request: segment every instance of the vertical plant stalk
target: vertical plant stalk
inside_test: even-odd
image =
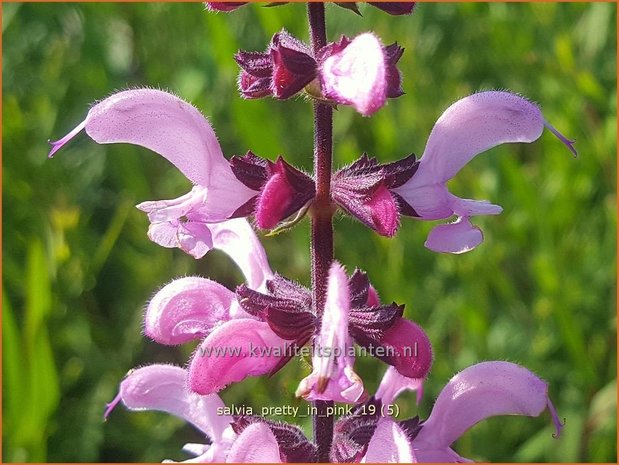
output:
[[[315,101],[313,105],[314,119],[314,177],[316,185],[316,194],[312,210],[311,227],[312,297],[318,317],[322,314],[324,310],[329,268],[333,259],[333,229],[332,222],[333,210],[330,195],[332,163],[332,107]],[[318,448],[318,462],[329,462],[329,456],[333,435],[333,416],[328,414],[329,407],[333,406],[333,401],[314,401],[315,413],[313,417],[313,436]],[[308,14],[310,29],[312,49],[316,57],[318,51],[327,44],[326,35],[325,8],[323,3],[312,2],[308,4]]]

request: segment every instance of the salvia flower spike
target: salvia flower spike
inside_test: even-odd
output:
[[[392,406],[402,391],[414,391],[418,405],[434,359],[429,338],[419,325],[403,317],[404,305],[382,303],[365,273],[357,269],[349,276],[333,255],[332,214],[338,207],[383,236],[394,236],[404,215],[428,221],[455,218],[453,222],[434,227],[424,245],[437,252],[462,253],[473,249],[483,241],[483,232],[470,221],[474,215],[499,215],[501,207],[488,202],[460,198],[450,193],[445,184],[477,155],[503,143],[533,143],[547,127],[576,156],[575,144],[544,119],[538,106],[518,95],[503,91],[480,92],[456,101],[438,118],[419,161],[413,154],[395,162],[381,163],[364,153],[357,161],[332,174],[332,108],[346,104],[365,117],[376,113],[390,99],[404,95],[398,63],[404,51],[396,42],[386,47],[373,31],[327,43],[323,3],[308,4],[311,47],[283,30],[273,36],[265,52],[239,51],[234,58],[241,69],[238,79],[239,94],[248,99],[271,97],[282,100],[301,95],[311,98],[315,112],[315,178],[295,168],[280,156],[273,162],[249,152],[226,160],[210,123],[194,106],[167,92],[145,88],[118,92],[94,105],[80,124],[62,138],[51,143],[50,158],[83,130],[98,144],[127,143],[146,147],[170,161],[193,184],[190,191],[175,199],[143,202],[137,206],[149,216],[148,238],[166,248],[178,248],[198,259],[214,248],[227,253],[241,270],[246,280],[233,291],[210,279],[192,275],[177,279],[162,287],[149,302],[144,317],[144,334],[164,346],[200,341],[186,369],[170,365],[148,365],[131,371],[121,382],[118,395],[106,406],[105,419],[120,402],[131,410],[160,410],[182,418],[204,433],[207,444],[186,444],[184,449],[193,455],[192,462],[382,462],[468,462],[452,448],[454,442],[478,422],[496,415],[538,416],[548,408],[559,437],[563,425],[548,394],[548,384],[524,367],[505,361],[482,362],[464,369],[450,380],[438,396],[428,418],[397,419]],[[300,427],[254,415],[230,416],[217,392],[250,376],[274,375],[303,348],[312,349],[312,370],[303,380],[292,380],[296,396],[312,402],[323,411],[335,401],[348,404],[349,412],[336,420],[314,415],[314,439],[309,441]],[[277,232],[298,222],[309,211],[312,218],[312,290],[271,271],[265,251],[245,217],[254,216],[256,227]],[[370,397],[360,376],[354,370],[356,344],[389,365],[376,392]],[[416,2],[369,2],[373,6],[395,16],[412,14]],[[205,2],[209,11],[230,12],[249,2]],[[356,4],[339,5],[361,14]]]

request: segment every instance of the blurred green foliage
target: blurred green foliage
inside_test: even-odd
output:
[[[82,120],[90,103],[126,86],[150,86],[169,89],[198,106],[211,119],[227,156],[249,150],[272,159],[280,153],[304,169],[311,169],[312,120],[310,105],[303,101],[242,101],[235,89],[237,67],[231,56],[237,49],[264,50],[271,35],[283,27],[301,38],[307,38],[304,6],[296,3],[279,8],[245,7],[232,14],[207,14],[201,4],[3,4],[3,457],[4,461],[158,461],[164,458],[184,459],[180,445],[204,439],[180,420],[156,412],[130,413],[119,407],[105,424],[101,415],[126,371],[135,366],[155,362],[186,363],[192,347],[166,348],[147,341],[141,334],[142,309],[155,290],[175,277],[194,273],[213,278],[232,288],[242,280],[229,258],[215,251],[199,262],[178,251],[162,249],[146,239],[147,219],[132,206],[143,200],[175,197],[189,189],[188,181],[163,159],[132,145],[99,146],[82,134],[52,160],[47,160],[47,139],[60,137]],[[425,327],[435,347],[435,361],[418,414],[426,418],[441,387],[457,371],[480,360],[510,360],[527,366],[549,382],[552,399],[567,423],[562,438],[554,441],[548,413],[539,418],[495,418],[478,425],[455,446],[462,455],[490,461],[616,461],[616,56],[616,5],[611,3],[531,4],[421,4],[412,17],[393,17],[361,4],[362,17],[331,5],[327,8],[330,38],[374,29],[387,44],[397,40],[406,50],[401,62],[406,93],[369,120],[344,107],[335,114],[335,165],[345,165],[365,151],[386,163],[413,152],[420,154],[435,120],[452,101],[480,89],[511,89],[539,102],[548,121],[577,141],[577,160],[548,131],[534,144],[499,147],[471,162],[450,184],[452,191],[466,197],[496,201],[505,208],[503,215],[477,219],[487,236],[482,247],[463,256],[441,256],[422,247],[431,224],[405,219],[396,239],[382,238],[347,218],[336,221],[336,255],[349,269],[364,268],[384,300],[407,304],[406,315]],[[227,403],[262,405],[302,404],[292,394],[309,367],[294,361],[272,379],[256,378],[231,387],[221,394]],[[306,284],[309,279],[308,226],[306,221],[290,233],[262,239],[274,269]],[[357,366],[372,393],[384,369],[376,360],[362,359]],[[418,413],[411,395],[399,402],[404,416]],[[310,430],[308,419],[292,419]]]

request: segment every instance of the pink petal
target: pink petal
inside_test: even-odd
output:
[[[273,277],[273,273],[269,265],[265,251],[252,228],[245,219],[241,218],[210,225],[211,232],[213,236],[213,246],[229,255],[241,270],[249,287],[255,290],[266,290],[266,281]]]
[[[429,340],[423,329],[414,323],[404,318],[399,318],[395,324],[384,333],[381,343],[385,349],[385,353],[394,355],[389,356],[390,361],[399,373],[407,377],[417,379],[426,377],[432,365],[432,348]]]
[[[395,367],[389,367],[385,373],[376,392],[375,397],[381,401],[383,405],[389,405],[394,403],[396,398],[404,391],[407,390],[413,391],[417,393],[417,404],[419,404],[422,396],[424,378],[410,378],[402,375],[397,371]]]
[[[364,402],[368,397],[361,378],[353,371],[352,367],[345,366],[336,370],[331,376],[323,391],[320,383],[326,382],[318,373],[313,372],[301,381],[295,393],[296,397],[303,397],[306,401],[325,400],[346,403],[355,403]]]
[[[270,329],[268,323],[249,319],[238,319],[229,321],[219,326],[207,337],[194,354],[190,363],[188,380],[190,389],[200,394],[211,394],[219,391],[231,383],[240,381],[249,376],[257,376],[269,373],[287,353],[287,341],[280,338]]]
[[[177,236],[178,226],[177,222],[162,222],[160,223],[151,223],[149,226],[147,235],[150,240],[161,246],[168,248],[173,248],[178,247],[178,240]]]
[[[214,247],[214,243],[212,235],[212,225],[198,222],[189,221],[187,222],[179,222],[176,235],[177,241],[177,246],[186,253],[197,259],[201,258]]]
[[[454,214],[452,206],[450,204],[451,195],[443,184],[418,185],[415,181],[415,174],[412,179],[402,186],[393,190],[407,202],[423,220],[433,220],[449,218]]]
[[[147,213],[149,220],[154,223],[159,222],[177,220],[192,213],[201,206],[206,203],[208,195],[208,189],[201,186],[194,186],[191,191],[177,198],[168,200],[150,201],[143,202],[137,205],[138,209]]]
[[[207,120],[197,109],[188,103],[169,93],[152,89],[134,89],[114,94],[96,105],[90,110],[86,119],[86,132],[99,144],[123,142],[140,145],[156,152],[170,161],[189,179],[196,184],[207,186],[225,171],[229,169],[214,132]]]
[[[227,463],[282,463],[280,456],[278,443],[274,435],[266,424],[260,423],[254,423],[244,429],[232,445],[227,459]]]
[[[469,219],[464,217],[459,217],[455,222],[451,223],[438,225],[431,230],[425,243],[426,247],[436,252],[459,254],[467,252],[478,246],[483,240],[483,232],[477,227],[472,225]]]
[[[547,384],[528,370],[515,364],[507,362],[496,361],[480,363],[467,368],[452,378],[439,395],[431,413],[413,444],[419,461],[424,461],[430,457],[444,457],[436,454],[448,454],[452,452],[447,448],[465,432],[481,420],[498,415],[514,415],[537,416],[549,405],[548,390]],[[557,425],[556,414],[553,414],[553,419]]]
[[[136,207],[147,213],[150,221],[154,223],[168,221],[185,221],[189,220],[194,222],[209,223],[219,222],[228,218],[240,207],[257,193],[247,188],[235,179],[227,179],[222,176],[220,180],[207,188],[202,186],[194,186],[191,191],[175,199],[143,202]]]
[[[417,462],[410,443],[406,435],[395,422],[385,418],[380,420],[372,438],[369,443],[367,453],[361,462],[372,463],[417,463]]]
[[[418,450],[416,447],[417,442],[414,442],[414,451],[417,457],[419,463],[473,463],[474,461],[459,455],[450,447],[438,450]]]
[[[152,150],[161,155],[176,166],[188,179],[204,188],[208,188],[208,200],[201,207],[203,217],[208,217],[212,221],[220,221],[226,219],[241,206],[254,196],[255,192],[249,189],[236,179],[227,161],[224,157],[214,132],[209,123],[198,110],[188,103],[169,93],[152,89],[136,89],[116,93],[92,107],[84,121],[62,139],[53,143],[50,157],[80,131],[83,127],[91,138],[100,144],[115,143],[129,143],[139,145]],[[165,219],[170,220],[171,212],[168,212]],[[172,219],[177,219],[183,214],[178,214]],[[177,202],[185,197],[168,202]],[[154,219],[150,221],[164,221]]]
[[[220,442],[224,431],[232,421],[231,416],[218,414],[218,409],[224,409],[223,401],[216,395],[200,396],[190,392],[186,388],[186,370],[170,365],[150,365],[131,371],[121,383],[119,394],[106,413],[106,417],[120,399],[131,410],[157,410],[167,412],[184,419],[191,423],[210,437],[213,442]]]
[[[322,91],[325,96],[339,103],[352,105],[361,115],[368,116],[380,109],[386,102],[387,85],[385,57],[382,45],[378,38],[370,33],[365,33],[358,36],[347,46],[341,51],[330,56],[321,64],[319,73]]]
[[[273,278],[273,273],[269,265],[265,251],[249,223],[242,218],[215,223],[203,223],[195,221],[182,222],[174,220],[151,224],[148,233],[149,238],[154,242],[165,247],[178,247],[195,258],[200,258],[213,248],[221,250],[230,256],[241,270],[249,287],[255,290],[264,290],[268,279]]]
[[[450,207],[456,215],[466,217],[481,215],[498,215],[503,211],[502,207],[491,203],[485,200],[479,201],[478,200],[462,199],[450,193],[448,202]]]
[[[503,143],[529,143],[539,138],[544,128],[544,120],[538,106],[519,96],[508,92],[494,91],[487,91],[468,96],[451,105],[441,116],[436,123],[429,137],[418,171],[414,177],[429,177],[436,183],[443,183],[450,179],[467,163],[478,154]]]
[[[329,342],[336,340],[342,343],[348,338],[348,315],[350,308],[350,297],[348,281],[349,281],[344,268],[340,263],[334,261],[331,266],[329,272],[328,285],[325,306],[322,318],[322,324],[319,338],[323,347],[330,347]]]
[[[174,345],[181,344],[205,336],[217,325],[230,319],[230,310],[236,303],[235,295],[225,287],[213,281],[198,277],[188,277],[175,280],[157,292],[148,305],[145,316],[145,334],[160,344]]]
[[[371,211],[372,219],[376,227],[377,232],[382,235],[389,237],[393,237],[399,226],[399,212],[393,197],[387,188],[381,185],[367,201],[366,206]]]

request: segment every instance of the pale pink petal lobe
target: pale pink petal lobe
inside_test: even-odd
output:
[[[323,95],[339,103],[352,105],[361,115],[368,116],[380,109],[386,102],[387,92],[386,63],[382,44],[377,37],[370,33],[365,33],[358,36],[347,46],[343,50],[328,57],[320,66],[320,78]]]
[[[181,250],[197,259],[201,258],[214,247],[212,232],[213,225],[211,224],[190,221],[184,222],[179,221],[176,233],[177,245]]]
[[[263,423],[255,423],[243,429],[243,431],[233,443],[226,461],[228,463],[281,463],[279,448],[276,438],[268,426]]]
[[[273,278],[273,273],[269,265],[265,251],[254,231],[246,219],[240,218],[210,225],[210,227],[213,237],[213,247],[222,251],[229,255],[239,267],[245,277],[247,285],[252,289],[266,291],[266,281]]]
[[[149,239],[159,245],[166,248],[173,248],[178,247],[178,240],[177,236],[178,226],[175,222],[167,222],[151,223],[149,226],[147,234]]]
[[[398,396],[404,391],[409,390],[417,393],[417,404],[419,404],[423,390],[424,378],[413,378],[407,377],[399,373],[395,367],[389,367],[385,373],[376,392],[375,397],[381,401],[383,405],[393,404]]]
[[[145,316],[145,334],[157,342],[168,345],[175,345],[206,336],[215,326],[230,319],[230,309],[235,303],[235,295],[225,287],[213,281],[198,277],[187,277],[175,280],[158,291],[148,305]]]
[[[428,456],[436,457],[438,452],[449,452],[448,448],[466,431],[480,421],[489,417],[500,415],[514,415],[539,416],[548,405],[548,387],[546,383],[528,370],[514,363],[495,361],[497,362],[483,362],[467,368],[452,378],[438,396],[429,418],[425,423],[414,443],[415,449],[419,460],[424,461]]]
[[[190,363],[188,381],[190,389],[200,394],[211,394],[221,390],[231,383],[240,381],[250,376],[257,376],[269,373],[286,354],[287,342],[276,335],[271,329],[267,323],[250,319],[238,319],[229,321],[217,327],[196,350]]]
[[[90,110],[86,122],[86,132],[97,142],[102,144],[124,142],[143,146],[163,156],[176,166],[186,177],[196,184],[208,187],[211,183],[211,177],[215,172],[226,168],[227,163],[223,155],[214,131],[204,116],[194,107],[188,103],[169,93],[153,89],[136,89],[116,93],[96,105]]]
[[[473,249],[483,242],[483,232],[477,227],[472,225],[468,218],[459,217],[455,222],[451,223],[438,225],[431,230],[425,243],[425,246],[432,251],[444,253],[459,254],[467,252]]]
[[[544,128],[544,120],[538,106],[522,97],[508,92],[496,91],[488,91],[471,95],[460,100],[449,107],[437,121],[429,137],[417,174],[413,177],[431,179],[437,183],[443,183],[450,179],[467,163],[476,155],[503,143],[529,143],[539,138]]]
[[[225,408],[223,402],[217,395],[201,396],[189,392],[186,388],[186,381],[187,371],[181,368],[169,365],[150,365],[131,371],[121,383],[119,396],[115,399],[116,404],[120,399],[129,410],[157,410],[166,412],[184,419],[206,434],[214,441],[219,441],[225,429],[233,419],[227,415],[219,415],[217,410]]]
[[[388,419],[381,419],[369,443],[367,452],[362,462],[371,463],[417,463],[411,444],[406,435],[396,423]]]

